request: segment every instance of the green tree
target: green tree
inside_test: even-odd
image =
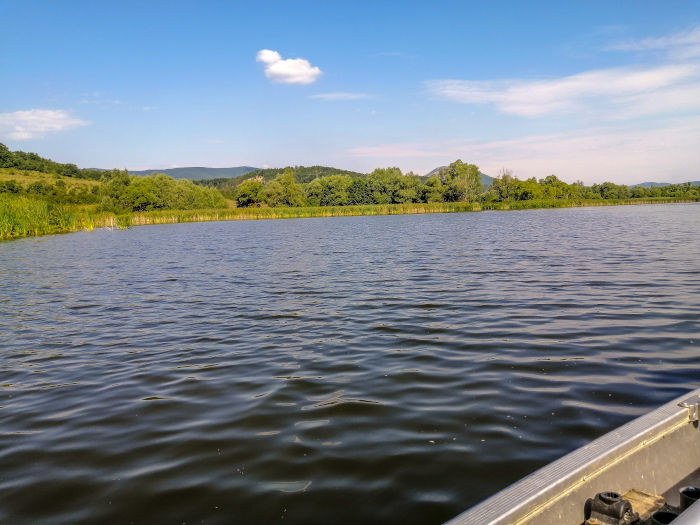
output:
[[[409,172],[399,179],[399,187],[394,197],[394,201],[397,203],[404,203],[419,202],[422,200],[423,192],[423,186],[420,177],[411,172]]]
[[[539,183],[542,189],[542,193],[543,197],[557,199],[569,199],[575,196],[578,191],[570,185],[560,180],[554,175],[550,175],[540,180]]]
[[[594,184],[592,187],[593,192],[597,193],[604,199],[621,199],[630,198],[631,194],[631,191],[629,187],[624,185],[618,185],[611,182],[605,182],[601,184]]]
[[[297,183],[294,177],[294,171],[290,168],[286,168],[284,172],[276,177],[275,179],[267,184],[264,189],[265,201],[269,206],[274,207],[278,206],[297,207],[305,205],[305,199],[304,192],[300,184]]]
[[[510,170],[503,169],[498,177],[494,179],[491,186],[491,190],[495,196],[495,200],[502,201],[515,200],[515,197],[518,191],[518,187],[517,178],[515,178]]]
[[[398,167],[392,167],[388,168],[379,168],[374,170],[367,178],[367,182],[369,186],[373,202],[377,204],[387,204],[396,202],[397,197],[400,186],[400,180],[403,175],[401,171]]]
[[[425,202],[443,202],[444,200],[445,186],[442,180],[438,175],[434,174],[429,177],[423,188],[422,201]]]
[[[476,165],[463,163],[461,160],[456,160],[447,167],[440,170],[438,175],[445,187],[445,191],[443,197],[446,202],[471,201],[477,200],[483,190],[479,169]]]
[[[264,199],[263,191],[264,187],[260,181],[255,179],[248,179],[240,184],[237,188],[234,194],[234,198],[236,201],[238,207],[248,207],[260,204]]]
[[[5,144],[0,143],[0,168],[7,168],[14,167],[15,162],[14,161],[14,157],[12,153]]]
[[[340,175],[332,175],[315,179],[308,184],[306,188],[306,195],[309,205],[314,206],[340,206],[349,204],[349,189],[353,181],[351,177]]]
[[[533,177],[524,181],[517,181],[518,183],[516,193],[516,200],[526,200],[541,199],[543,195],[542,189],[535,178]]]
[[[103,174],[100,196],[101,200],[101,207],[107,211],[123,211],[124,209],[119,202],[122,194],[131,183],[131,179],[126,170],[113,170]]]
[[[368,189],[373,203],[380,204],[396,204],[422,201],[424,189],[419,177],[412,173],[404,175],[398,167],[391,167],[389,168],[379,168],[374,170],[367,178]]]
[[[354,205],[371,204],[373,202],[371,189],[366,179],[364,178],[353,178],[350,186],[348,189],[348,204]]]
[[[323,178],[325,187],[324,196],[321,205],[326,206],[341,206],[349,204],[349,193],[348,191],[352,182],[352,177],[341,175],[333,175]]]

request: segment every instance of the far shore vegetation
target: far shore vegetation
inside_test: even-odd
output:
[[[259,170],[234,179],[216,179],[204,181],[175,180],[163,174],[144,176],[129,175],[126,170],[79,169],[73,164],[64,164],[45,159],[34,153],[13,152],[0,143],[0,240],[105,227],[129,227],[133,225],[207,221],[460,212],[490,210],[510,210],[563,207],[700,201],[700,186],[689,183],[649,187],[620,185],[609,182],[587,186],[580,182],[569,184],[552,175],[539,179],[522,180],[505,170],[486,187],[478,167],[458,160],[428,176],[421,177],[412,173],[404,174],[397,168],[380,168],[367,175],[321,167],[291,167],[280,170]]]

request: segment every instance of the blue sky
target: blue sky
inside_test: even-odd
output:
[[[459,158],[494,176],[505,167],[521,179],[556,174],[565,181],[632,183],[651,180],[677,182],[700,179],[700,1],[477,2],[295,2],[291,1],[95,2],[0,0],[0,140],[10,147],[87,167],[143,169],[182,166],[249,166],[326,165],[366,172],[378,167],[395,166],[421,174]]]

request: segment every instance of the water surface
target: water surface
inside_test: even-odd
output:
[[[700,379],[700,205],[656,205],[508,212],[208,223],[141,227],[123,231],[97,231],[0,243],[0,521],[18,523],[132,522],[137,523],[440,523],[548,462],[697,385]]]

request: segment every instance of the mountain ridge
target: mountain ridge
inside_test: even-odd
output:
[[[642,187],[649,188],[657,186],[660,187],[668,186],[674,184],[685,184],[685,182],[681,183],[656,182],[644,182],[641,183],[630,185],[630,187]],[[688,181],[692,185],[700,185],[700,181]]]

